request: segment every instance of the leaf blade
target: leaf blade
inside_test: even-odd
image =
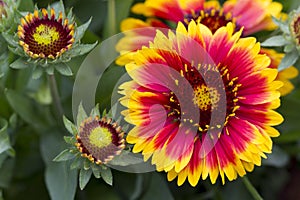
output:
[[[75,154],[71,153],[69,149],[66,149],[59,154],[52,160],[55,162],[60,162],[70,160],[74,158],[75,156]]]
[[[89,181],[91,177],[92,173],[92,170],[86,170],[82,169],[80,170],[79,179],[79,186],[81,190],[83,190]]]

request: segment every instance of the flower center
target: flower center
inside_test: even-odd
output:
[[[201,23],[208,27],[212,32],[213,33],[218,29],[223,26],[226,26],[228,22],[233,22],[231,23],[235,24],[235,18],[232,18],[231,14],[229,13],[224,14],[222,10],[208,9],[210,10],[201,10],[196,12],[192,12],[191,14],[186,15],[184,20],[183,23],[187,26],[192,19],[198,23]]]
[[[213,110],[217,108],[219,100],[220,100],[220,94],[219,94],[217,89],[215,88],[211,88],[204,85],[200,85],[202,86],[198,86],[194,92],[194,96],[193,100],[194,104],[198,106],[201,110],[208,110],[210,106],[212,109]]]
[[[184,69],[179,71],[183,79],[188,81],[178,80],[174,80],[178,88],[176,92],[164,93],[169,99],[169,103],[165,107],[169,118],[176,123],[183,123],[189,126],[198,127],[198,131],[199,135],[205,133],[210,129],[220,129],[228,123],[229,118],[235,115],[235,111],[240,107],[237,104],[238,100],[237,95],[238,89],[241,85],[236,82],[237,78],[231,78],[226,67],[206,65],[200,65],[195,67],[186,63]],[[189,94],[185,88],[193,87],[193,93]]]
[[[33,35],[34,40],[39,44],[42,45],[48,45],[58,40],[59,38],[59,33],[56,29],[55,27],[50,27],[43,24],[40,24],[36,29],[35,33]]]
[[[291,24],[291,26],[292,32],[296,40],[298,45],[300,45],[300,14],[297,15],[296,14]]]
[[[95,127],[91,132],[89,137],[90,143],[98,147],[104,147],[108,145],[112,142],[112,139],[110,131],[108,129],[99,127]]]

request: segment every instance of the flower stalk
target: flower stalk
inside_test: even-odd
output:
[[[48,75],[48,79],[50,87],[52,99],[56,110],[57,111],[57,115],[58,119],[62,119],[60,118],[62,117],[64,112],[63,113],[63,109],[62,107],[60,98],[57,86],[57,84],[54,74],[50,74],[52,75]]]
[[[263,199],[252,184],[249,180],[247,176],[243,176],[245,177],[242,177],[243,182],[247,189],[251,194],[255,200],[263,200]]]
[[[116,34],[116,17],[115,6],[116,8],[115,4],[115,0],[109,0],[108,3],[108,24],[110,24],[109,28],[108,29],[108,35],[111,36],[115,34]]]

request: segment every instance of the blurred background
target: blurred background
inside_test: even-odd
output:
[[[6,200],[42,200],[50,199],[45,182],[45,165],[44,154],[50,151],[47,145],[53,138],[46,136],[52,132],[61,130],[55,127],[47,130],[43,130],[42,134],[31,126],[37,120],[44,120],[41,116],[48,112],[53,112],[50,108],[46,111],[36,107],[31,107],[30,102],[12,93],[10,98],[15,99],[17,107],[26,107],[27,111],[22,111],[20,116],[25,122],[17,122],[17,129],[10,131],[18,133],[12,138],[15,142],[14,147],[17,155],[13,158],[8,158],[0,169],[0,188]],[[77,190],[75,200],[94,200],[103,199],[107,200],[130,199],[141,199],[146,200],[159,199],[166,200],[173,199],[196,200],[207,199],[226,200],[253,199],[240,179],[232,182],[228,182],[223,186],[219,181],[213,186],[209,180],[199,182],[198,186],[192,188],[187,182],[179,188],[175,181],[167,183],[166,174],[155,172],[143,174],[131,174],[113,170],[114,183],[112,187],[105,184],[103,180],[92,178],[84,191]],[[274,139],[273,154],[269,155],[267,160],[263,160],[262,166],[255,168],[253,172],[247,175],[260,194],[266,199],[300,199],[300,120],[300,76],[293,80],[296,89],[290,94],[282,99],[282,105],[278,111],[285,117],[285,122],[278,127],[281,133],[280,137]],[[68,10],[72,7],[78,24],[85,23],[92,15],[92,22],[83,39],[84,43],[100,42],[113,34],[119,33],[120,22],[127,17],[133,15],[130,11],[130,7],[138,1],[134,0],[114,0],[115,10],[115,22],[113,23],[108,16],[112,14],[108,7],[108,0],[67,0],[63,2]],[[114,87],[121,75],[125,73],[124,68],[112,64],[106,71],[98,86],[96,101],[100,103],[101,109],[110,108],[110,98]],[[24,93],[29,94],[40,89],[43,84],[43,80],[25,85],[22,80],[30,78],[29,71],[21,73],[11,70],[6,87],[11,87]],[[58,84],[64,107],[68,116],[72,119],[71,106],[71,100],[74,77],[66,77],[59,79]],[[24,11],[32,10],[35,4],[40,8],[44,7],[56,1],[42,0],[21,0],[20,10]],[[3,89],[0,89],[0,110],[1,116],[7,119],[11,117],[13,113],[11,107],[3,93]],[[284,11],[288,12],[300,5],[300,0],[280,0],[284,7]],[[85,56],[72,60],[72,69],[76,72]],[[261,38],[265,38],[272,33],[264,32],[257,35]],[[46,96],[33,98],[38,101],[46,102]],[[57,179],[62,179],[68,175],[54,174]],[[299,70],[300,62],[295,65]],[[11,80],[18,78],[19,82]],[[54,151],[57,146],[53,146]]]

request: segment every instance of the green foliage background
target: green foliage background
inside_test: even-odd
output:
[[[210,181],[200,181],[197,187],[193,188],[187,182],[181,187],[176,187],[176,181],[169,183],[166,179],[166,174],[155,172],[143,174],[131,174],[113,170],[114,182],[112,187],[108,186],[103,180],[97,180],[92,178],[84,191],[80,191],[77,186],[77,171],[70,171],[66,164],[53,163],[52,159],[65,147],[62,136],[67,134],[61,121],[56,120],[54,111],[51,105],[51,98],[47,84],[47,79],[31,80],[31,69],[25,69],[21,71],[9,68],[8,64],[16,58],[9,53],[8,59],[1,63],[2,72],[8,74],[4,79],[0,79],[0,117],[9,121],[0,120],[0,135],[1,141],[5,136],[1,133],[7,130],[13,149],[8,145],[6,153],[0,155],[0,200],[2,200],[2,196],[8,200],[33,200],[50,199],[50,195],[54,200],[67,200],[75,198],[79,200],[118,199],[160,199],[164,200],[173,199],[215,199],[226,200],[251,199],[250,195],[240,179],[232,182],[228,182],[223,186],[219,183],[211,185]],[[300,115],[299,111],[300,105],[300,76],[293,81],[296,88],[290,95],[282,98],[282,105],[279,110],[285,118],[285,122],[279,127],[282,136],[274,140],[274,152],[263,163],[262,167],[257,167],[253,172],[249,174],[249,178],[260,193],[266,199],[300,199],[299,181],[300,177],[300,127],[299,123]],[[114,12],[108,9],[109,1],[101,0],[64,0],[66,8],[72,7],[78,24],[85,23],[92,15],[93,19],[88,31],[83,38],[83,42],[90,43],[103,40],[112,35],[119,32],[120,21],[130,15],[130,6],[136,1],[132,0],[114,0],[116,8]],[[111,93],[115,84],[124,72],[122,67],[111,65],[106,71],[98,86],[96,101],[100,103],[101,109],[109,108]],[[72,120],[72,88],[75,77],[67,77],[57,76],[59,90],[65,111],[67,116]],[[21,0],[20,10],[24,11],[32,11],[35,3],[40,7],[44,7],[56,1],[50,0]],[[298,7],[300,2],[296,0],[281,0],[286,12]],[[75,74],[86,56],[82,56],[71,61],[72,70]],[[264,39],[271,33],[265,32],[256,36]],[[54,184],[57,182],[65,183],[64,187]],[[300,62],[296,65],[299,70]]]

